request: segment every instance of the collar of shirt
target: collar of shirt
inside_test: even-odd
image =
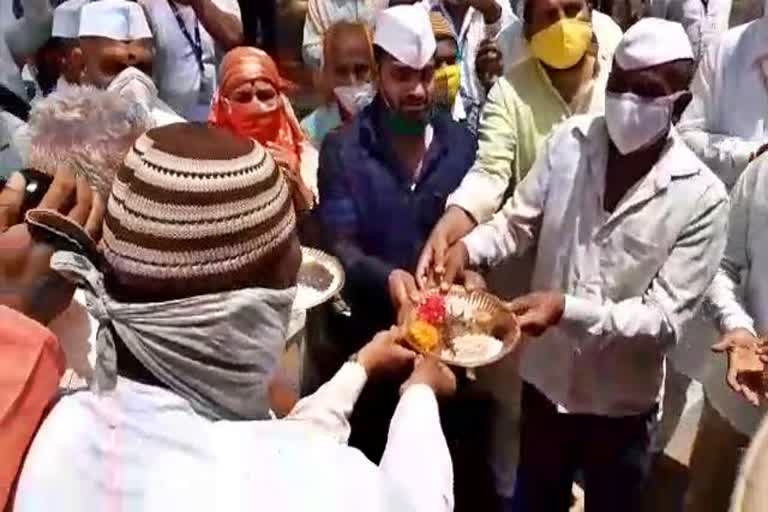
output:
[[[673,126],[667,136],[668,143],[658,161],[643,181],[654,187],[646,191],[654,194],[666,189],[672,180],[694,175],[700,172],[700,167],[681,165],[681,162],[691,162],[686,144]],[[590,161],[594,162],[598,159],[603,159],[606,163],[609,147],[609,138],[604,119],[597,124],[591,116],[586,116],[576,121],[574,130],[586,145]],[[601,165],[591,165],[590,169],[594,172],[595,169],[606,169],[605,163]],[[619,214],[619,210],[625,211],[628,206],[621,207],[621,203],[615,211],[615,215]],[[638,197],[633,203],[643,199]]]

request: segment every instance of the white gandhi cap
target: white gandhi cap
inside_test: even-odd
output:
[[[436,42],[427,10],[422,5],[400,5],[380,11],[375,20],[375,25],[373,43],[380,47],[400,62],[411,68],[418,70],[423,69],[433,57],[436,49]]]
[[[71,39],[77,39],[79,34],[81,8],[90,0],[67,0],[56,7],[53,14],[52,37]]]
[[[619,67],[624,70],[631,70],[642,69],[682,59],[694,59],[690,41],[681,24],[657,18],[643,18],[627,30],[615,51],[614,58]]]
[[[83,6],[81,11],[79,31],[79,37],[103,37],[115,40],[126,41],[148,38],[153,38],[143,9],[138,3],[125,0],[98,0]]]

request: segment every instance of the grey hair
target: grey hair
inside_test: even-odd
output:
[[[31,143],[29,153],[28,166],[49,174],[54,174],[58,169],[67,168],[77,174],[85,177],[105,200],[109,195],[114,177],[121,166],[125,156],[137,138],[151,127],[151,119],[143,107],[123,97],[117,92],[98,89],[90,86],[71,86],[55,92],[35,104],[31,112],[28,126]]]

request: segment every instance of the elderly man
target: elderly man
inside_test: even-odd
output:
[[[14,511],[48,510],[52,502],[62,512],[100,511],[112,507],[133,511],[192,510],[303,510],[448,511],[452,509],[452,466],[440,427],[435,394],[450,394],[456,385],[451,372],[433,361],[417,362],[392,423],[387,451],[379,469],[344,445],[349,434],[347,418],[368,378],[397,368],[413,370],[416,355],[396,344],[397,331],[378,334],[319,391],[299,403],[284,421],[269,421],[266,385],[283,347],[301,259],[288,185],[270,157],[258,143],[203,124],[179,124],[152,130],[138,139],[112,189],[102,242],[103,273],[85,256],[69,252],[55,253],[50,266],[87,288],[89,308],[101,324],[94,388],[62,397],[43,423],[31,447],[20,476]]]
[[[763,41],[768,33],[768,18],[764,17],[728,31],[705,52],[691,88],[694,95],[693,100],[681,119],[679,127],[680,133],[698,156],[721,178],[728,188],[733,186],[742,172],[763,145],[768,142],[768,89],[765,84],[768,73],[768,62]]]
[[[768,276],[765,259],[768,212],[765,207],[768,199],[768,181],[765,176],[768,160],[763,156],[750,165],[737,182],[731,193],[731,207],[726,250],[719,270],[708,293],[708,309],[717,321],[722,337],[715,349],[728,355],[710,365],[704,379],[705,402],[691,458],[691,480],[686,500],[686,511],[702,512],[726,510],[743,452],[768,409],[765,400],[768,396],[760,376],[766,365],[758,359],[757,350],[762,343],[759,337],[768,333]]]
[[[14,173],[0,191],[0,287],[3,291],[0,295],[0,372],[4,376],[0,388],[0,422],[3,426],[0,444],[0,509],[10,511],[9,498],[24,456],[40,422],[58,392],[58,382],[63,370],[63,355],[55,337],[45,326],[63,310],[71,300],[74,287],[50,270],[49,261],[54,247],[30,239],[28,229],[21,223],[27,183],[21,173]],[[76,179],[74,174],[65,170],[57,175],[39,205],[49,212],[53,211],[82,226],[95,238],[99,234],[104,211],[104,202],[92,193],[86,179]]]
[[[35,104],[31,113],[28,131],[30,141],[27,166],[53,176],[62,171],[70,172],[87,180],[104,201],[108,198],[114,178],[122,165],[123,159],[137,138],[154,124],[142,109],[136,109],[132,102],[114,91],[100,90],[90,86],[69,86],[56,91]],[[92,377],[93,343],[97,326],[95,320],[88,315],[84,307],[86,300],[79,291],[69,308],[49,326],[57,337],[66,355],[68,368],[83,380]]]
[[[537,291],[513,301],[510,306],[531,338],[521,349],[520,373],[524,381],[522,404],[521,458],[513,504],[521,511],[568,511],[575,472],[583,472],[587,502],[591,510],[610,511],[636,507],[650,463],[650,444],[664,378],[665,353],[678,341],[683,326],[694,314],[717,269],[725,242],[727,195],[721,182],[696,158],[671,126],[691,99],[687,87],[694,70],[693,53],[681,25],[649,17],[628,30],[618,48],[607,88],[605,116],[576,116],[555,130],[532,169],[500,212],[453,246],[447,257],[445,280],[449,283],[469,265],[497,264],[507,257],[537,247],[532,288]]]
[[[138,0],[146,11],[153,31],[156,51],[154,71],[160,98],[183,117],[191,121],[207,122],[212,99],[217,87],[217,69],[225,53],[243,43],[243,30],[240,8],[237,0]]]
[[[302,129],[306,132],[314,146],[319,150],[327,134],[337,129],[354,118],[361,110],[370,104],[375,92],[372,80],[374,67],[373,50],[369,29],[365,23],[341,21],[332,26],[326,33],[323,46],[324,56],[321,75],[321,90],[325,98],[325,103],[321,105],[301,122]]]
[[[307,7],[307,12],[303,31],[302,52],[304,63],[308,66],[319,69],[323,63],[323,40],[327,31],[336,23],[342,21],[370,23],[379,11],[386,8],[389,4],[389,0],[309,0]]]
[[[81,20],[79,30],[79,48],[75,49],[75,55],[83,61],[83,82],[97,87],[115,90],[141,104],[150,114],[157,126],[178,122],[183,120],[159,98],[157,89],[151,78],[153,66],[154,52],[152,37],[143,9],[135,2],[124,0],[100,0],[86,5],[81,9]]]
[[[473,131],[477,130],[481,111],[486,99],[486,92],[480,80],[476,67],[478,52],[484,40],[495,40],[502,30],[510,25],[520,23],[513,12],[509,2],[504,0],[422,0],[421,4],[429,10],[440,12],[446,19],[457,43],[460,57],[460,76],[461,84],[459,97],[454,107],[454,119],[465,120]]]

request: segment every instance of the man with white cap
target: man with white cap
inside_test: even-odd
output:
[[[689,149],[672,126],[691,98],[687,90],[694,64],[690,42],[680,24],[647,17],[628,30],[618,47],[607,88],[605,116],[577,116],[563,123],[548,140],[534,166],[501,211],[449,249],[445,278],[449,283],[469,265],[493,264],[537,246],[532,289],[538,290],[509,303],[529,337],[521,348],[520,373],[524,381],[522,404],[521,457],[513,506],[520,511],[568,511],[574,474],[582,471],[589,510],[614,511],[637,506],[650,463],[650,446],[664,380],[664,356],[679,340],[683,324],[693,316],[716,271],[725,243],[728,199],[723,185]]]
[[[748,164],[768,140],[768,58],[765,41],[768,36],[768,17],[763,17],[725,32],[716,44],[712,44],[704,54],[691,87],[693,100],[681,119],[679,129],[681,134],[694,151],[723,181],[730,190]]]
[[[159,99],[157,89],[151,78],[154,55],[153,38],[143,9],[138,3],[126,0],[100,0],[85,4],[81,10],[79,33],[79,47],[74,50],[74,59],[82,59],[83,73],[83,83],[118,91],[142,105],[150,114],[157,126],[183,121],[180,117]]]
[[[36,53],[34,58],[35,78],[42,93],[46,96],[56,88],[60,89],[68,86],[80,84],[83,70],[82,60],[74,50],[79,47],[79,39],[80,14],[81,8],[90,0],[67,0],[54,9],[51,37],[45,45]]]
[[[423,284],[426,269],[431,265],[440,268],[447,247],[465,235],[477,224],[489,220],[530,169],[545,140],[559,123],[576,114],[604,112],[605,88],[612,63],[614,50],[621,37],[621,31],[611,19],[591,8],[590,2],[582,0],[526,0],[523,23],[512,24],[500,36],[501,51],[514,61],[489,93],[480,124],[477,158],[472,168],[455,192],[448,198],[446,210],[430,236],[418,266],[417,275]],[[515,433],[519,427],[519,378],[497,366],[478,375],[479,384],[491,390],[498,402],[495,431],[494,466],[497,474],[499,493],[510,498],[514,491],[515,469],[518,447]],[[512,259],[489,274],[487,283],[493,291],[507,299],[529,291],[532,260],[528,258],[522,260]]]
[[[340,259],[347,275],[343,295],[351,310],[351,317],[339,319],[331,332],[347,355],[353,352],[374,332],[397,321],[397,311],[417,289],[412,275],[421,249],[442,210],[447,196],[459,183],[474,161],[475,143],[469,131],[453,120],[448,112],[433,113],[435,39],[427,10],[418,5],[401,5],[381,11],[376,19],[373,41],[377,69],[376,76],[377,93],[372,103],[342,130],[328,134],[322,146],[318,171],[319,199],[318,214],[328,238],[328,249]],[[380,421],[389,415],[397,399],[397,383],[383,383],[366,391],[353,418],[352,442],[374,461],[380,459],[386,435],[386,422]]]
[[[217,69],[226,53],[243,43],[243,28],[238,0],[138,0],[145,10],[154,35],[156,52],[154,74],[160,98],[183,117],[191,121],[207,122],[214,93],[217,88]]]

